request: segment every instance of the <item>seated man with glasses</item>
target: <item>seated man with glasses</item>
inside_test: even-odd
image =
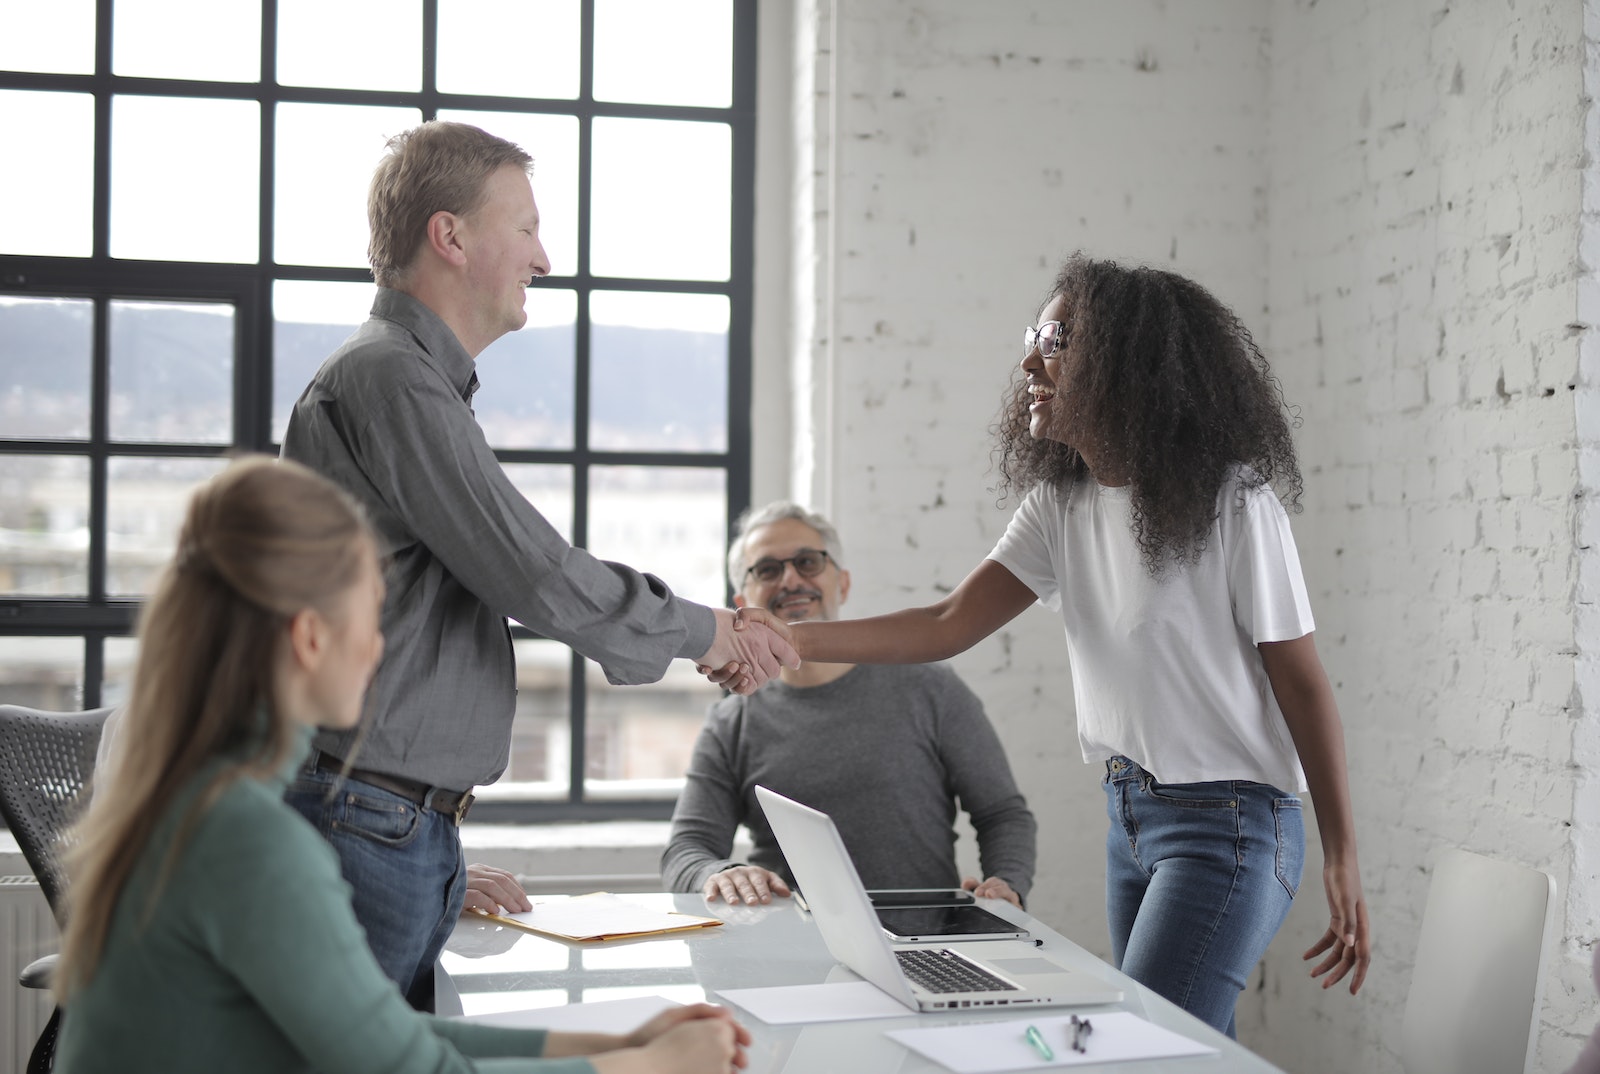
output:
[[[750,696],[729,696],[713,705],[696,745],[661,865],[666,888],[749,905],[788,895],[794,880],[754,795],[757,783],[832,815],[866,888],[965,888],[1019,905],[1031,886],[1036,861],[1036,822],[1016,784],[1001,745],[975,694],[944,664],[877,666],[808,662],[797,670],[788,669]],[[736,605],[760,607],[785,620],[835,619],[850,590],[850,573],[842,568],[839,535],[825,518],[781,500],[743,515],[728,558]],[[955,861],[957,803],[975,827],[984,879],[962,878]],[[754,843],[749,864],[729,859],[740,824],[748,826]]]

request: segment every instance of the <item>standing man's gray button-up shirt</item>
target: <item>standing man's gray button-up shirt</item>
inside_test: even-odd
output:
[[[357,766],[457,790],[495,781],[507,764],[516,685],[507,616],[596,660],[613,683],[632,684],[657,681],[673,658],[699,658],[711,645],[716,624],[709,608],[676,598],[660,580],[571,547],[516,489],[502,471],[468,405],[477,384],[473,361],[447,325],[421,302],[401,292],[380,288],[369,319],[327,360],[294,406],[281,453],[333,479],[364,504],[389,564],[383,621],[386,651],[372,687],[373,724],[361,746]],[[356,734],[324,732],[316,745],[338,757],[347,756]]]

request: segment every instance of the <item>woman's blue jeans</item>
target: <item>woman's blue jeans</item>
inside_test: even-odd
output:
[[[331,844],[340,858],[342,875],[351,886],[354,909],[377,961],[415,1009],[433,1011],[434,965],[462,911],[466,890],[466,876],[458,830],[452,816],[426,809],[392,792],[352,779],[340,781],[331,773],[303,768],[284,796],[287,803],[306,817]]]
[[[1105,781],[1110,823],[1107,840],[1107,906],[1114,961],[1121,971],[1231,1037],[1235,1036],[1234,1009],[1249,975],[1284,920],[1301,879],[1304,856],[1304,826],[1301,800],[1268,785],[1243,780],[1164,785],[1127,757],[1109,759]]]

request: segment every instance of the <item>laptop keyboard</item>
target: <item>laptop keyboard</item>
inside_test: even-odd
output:
[[[944,993],[1001,991],[1017,991],[1018,987],[945,949],[896,949],[894,953],[905,976],[915,984],[931,992]]]

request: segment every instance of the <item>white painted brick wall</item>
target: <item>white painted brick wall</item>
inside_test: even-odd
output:
[[[1352,1005],[1287,987],[1263,1006],[1257,1046],[1289,1070],[1398,1071],[1397,1042],[1431,856],[1448,844],[1537,865],[1555,874],[1563,896],[1562,945],[1551,969],[1536,1070],[1564,1071],[1577,1049],[1568,1029],[1590,1027],[1599,1016],[1580,947],[1600,926],[1592,913],[1566,905],[1573,860],[1574,506],[1577,477],[1574,409],[1577,213],[1580,198],[1583,26],[1574,4],[1282,3],[1272,6],[1268,305],[1273,311],[1266,339],[1290,397],[1302,406],[1307,511],[1296,523],[1303,560],[1318,593],[1321,647],[1344,709],[1377,945],[1369,996]],[[1278,942],[1269,957],[1268,976],[1297,974],[1294,945]],[[1315,898],[1301,898],[1285,931],[1311,926],[1323,912]],[[1407,471],[1397,482],[1382,469],[1396,461]]]
[[[1599,1015],[1586,961],[1600,921],[1600,737],[1574,697],[1600,698],[1600,575],[1580,570],[1574,535],[1592,546],[1600,521],[1576,508],[1575,494],[1600,495],[1600,422],[1570,385],[1594,390],[1600,343],[1568,325],[1600,322],[1600,284],[1579,315],[1579,223],[1589,275],[1600,265],[1600,192],[1581,184],[1584,130],[1600,132],[1583,101],[1586,35],[1577,4],[1400,0],[1063,3],[999,0],[796,0],[797,64],[815,75],[796,91],[797,133],[794,491],[832,512],[848,545],[856,615],[929,600],[951,587],[992,547],[1010,513],[994,506],[988,430],[1019,344],[1061,258],[1073,249],[1170,265],[1207,283],[1256,330],[1300,413],[1306,511],[1294,522],[1319,623],[1318,640],[1345,715],[1377,959],[1362,997],[1324,994],[1305,979],[1298,955],[1326,924],[1314,838],[1303,894],[1240,1009],[1240,1038],[1291,1072],[1398,1071],[1396,1045],[1432,853],[1453,844],[1549,868],[1563,893],[1561,944],[1550,975],[1537,1070],[1562,1071]],[[1103,955],[1103,806],[1096,773],[1078,760],[1060,622],[1035,608],[957,662],[993,715],[1043,826],[1036,912]]]

